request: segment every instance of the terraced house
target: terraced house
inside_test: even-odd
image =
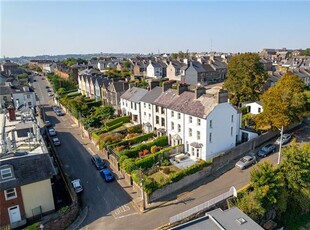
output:
[[[171,145],[184,144],[185,152],[189,154],[192,159],[202,159],[206,160],[214,157],[222,152],[235,147],[238,140],[240,140],[241,114],[239,110],[227,102],[227,93],[218,88],[207,89],[203,87],[197,87],[192,90],[189,89],[188,85],[183,84],[179,84],[177,89],[172,89],[169,82],[160,87],[156,87],[145,94],[141,99],[139,104],[140,108],[141,124],[147,132],[154,131],[159,135],[167,135]],[[121,104],[122,109],[124,108],[123,104]]]

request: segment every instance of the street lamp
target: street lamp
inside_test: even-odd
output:
[[[142,200],[142,204],[141,208],[143,212],[145,209],[145,204],[144,189],[144,180],[141,167],[140,168],[140,173],[141,187],[141,191],[142,195],[141,193]]]
[[[281,156],[282,141],[283,135],[283,127],[282,125],[281,130],[279,128],[280,132],[280,142],[279,147],[278,160],[277,164],[279,165],[280,164]]]

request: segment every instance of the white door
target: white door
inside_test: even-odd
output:
[[[19,206],[17,206],[19,205],[8,208],[10,220],[11,224],[17,222],[21,220],[20,209],[19,211]]]

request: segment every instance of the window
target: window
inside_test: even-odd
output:
[[[174,130],[174,122],[171,122],[171,129]]]
[[[178,119],[181,119],[181,115],[182,114],[178,113]]]
[[[156,105],[155,109],[157,113],[158,111],[159,113],[159,107]]]
[[[133,102],[131,102],[131,109],[133,109]]]
[[[171,117],[174,117],[174,111],[171,111]]]
[[[261,113],[261,108],[258,108],[258,113]]]
[[[198,117],[197,121],[197,125],[200,126],[201,125],[201,121]]]
[[[149,114],[149,119],[151,119],[151,114]]]
[[[200,140],[200,131],[197,131],[197,140]]]
[[[181,126],[182,125],[178,124],[178,132],[181,132]]]
[[[159,118],[160,117],[156,116],[156,124],[159,124]]]
[[[197,148],[196,153],[196,157],[199,158],[200,158],[199,148],[198,150]]]
[[[6,200],[10,200],[16,198],[17,196],[16,189],[14,188],[10,189],[4,191],[5,197]]]
[[[165,114],[165,112],[164,108],[161,108],[161,113],[164,114]]]
[[[195,150],[192,146],[192,156],[194,156]]]
[[[212,133],[210,133],[209,136],[209,141],[211,144],[212,140]]]
[[[191,138],[192,134],[192,130],[193,129],[189,128],[189,135]]]
[[[165,119],[163,118],[161,118],[161,126],[165,126]]]
[[[30,99],[32,97],[29,95],[27,95],[27,99]]]
[[[192,123],[192,118],[193,117],[189,116],[189,123]]]
[[[234,115],[232,115],[231,118],[231,122],[234,122]]]
[[[233,127],[231,127],[231,136],[233,136]]]
[[[144,112],[144,116],[146,116],[146,112]]]
[[[209,127],[212,128],[213,128],[212,120],[210,120],[210,121],[209,125],[210,123]]]
[[[146,108],[146,103],[142,103],[144,104],[144,108]]]
[[[5,169],[1,169],[1,179],[7,179],[12,177],[13,176],[12,173],[11,168],[7,168]]]
[[[137,103],[134,103],[134,109],[137,110]]]
[[[151,109],[151,104],[150,105],[149,103],[148,108]]]

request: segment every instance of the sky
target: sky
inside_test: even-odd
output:
[[[12,57],[42,55],[73,54],[101,53],[168,53],[181,51],[198,52],[216,51],[221,52],[257,52],[265,48],[284,48],[293,49],[310,47],[310,1],[266,1],[262,0],[252,1],[159,1],[87,1],[83,0],[51,1],[1,0],[1,57]]]

